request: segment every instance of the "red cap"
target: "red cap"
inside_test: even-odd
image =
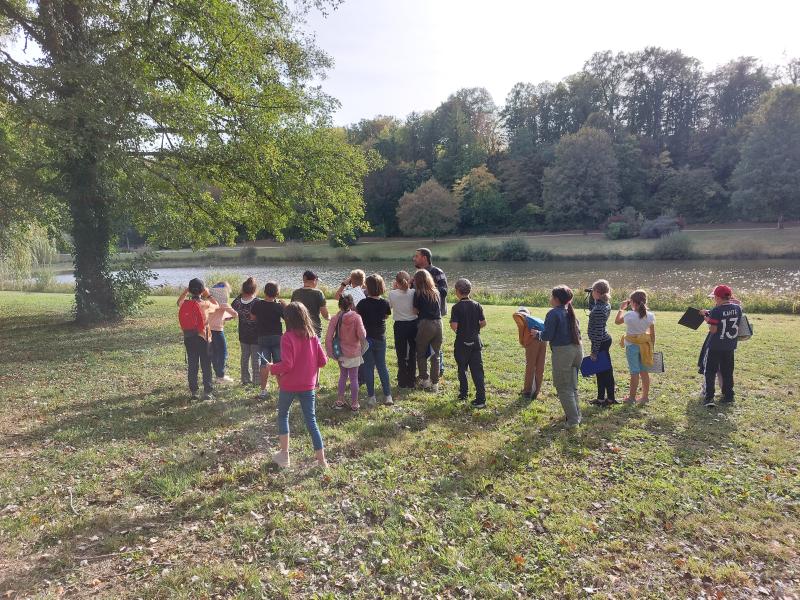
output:
[[[732,297],[732,290],[729,286],[725,285],[717,285],[712,292],[708,297],[711,298],[715,297],[726,298]]]

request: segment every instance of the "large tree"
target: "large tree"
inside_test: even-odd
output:
[[[770,220],[777,219],[780,223],[785,217],[800,218],[800,86],[789,85],[773,89],[766,96],[760,108],[756,111],[751,129],[744,142],[741,152],[741,159],[734,172],[733,183],[736,188],[731,203],[748,217],[758,220]]]
[[[458,199],[434,179],[430,179],[412,192],[405,193],[400,200],[397,212],[398,221],[403,234],[410,236],[430,236],[435,240],[438,236],[448,233],[454,230],[458,223]]]
[[[501,192],[499,180],[487,169],[486,165],[482,165],[473,169],[455,183],[453,193],[459,205],[460,224],[462,231],[473,232],[491,232],[503,228],[508,222],[510,217],[508,203]]]
[[[575,134],[569,134],[563,137],[556,148],[554,165],[545,170],[543,186],[543,199],[548,221],[553,228],[559,229],[582,228],[596,228],[617,208],[619,191],[618,165],[610,135],[605,131],[585,126]]]
[[[288,228],[314,238],[345,234],[362,224],[361,184],[368,167],[361,149],[348,145],[344,134],[329,127],[329,113],[334,101],[307,83],[327,67],[330,61],[307,40],[299,26],[311,5],[324,8],[324,0],[288,4],[278,0],[207,0],[104,2],[97,0],[0,0],[0,15],[16,36],[23,36],[38,58],[27,58],[0,46],[0,90],[16,123],[24,124],[29,143],[37,147],[34,165],[13,175],[19,190],[57,207],[73,238],[78,320],[113,319],[120,315],[109,264],[114,223],[130,221],[154,243],[172,246],[233,242],[241,225],[249,236],[264,230],[278,237]]]

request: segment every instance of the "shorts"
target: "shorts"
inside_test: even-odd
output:
[[[282,335],[270,335],[266,336],[259,336],[258,341],[259,349],[258,353],[259,363],[262,367],[268,362],[273,363],[280,362],[281,358],[281,352],[280,348]]]
[[[626,356],[630,373],[633,375],[639,374],[641,372],[649,372],[648,368],[642,365],[641,360],[641,352],[639,346],[636,344],[630,344],[625,347]]]

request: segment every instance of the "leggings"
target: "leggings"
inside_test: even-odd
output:
[[[351,402],[355,404],[358,400],[359,386],[359,380],[358,375],[359,367],[348,368],[340,365],[340,373],[338,385],[338,393],[340,398],[344,397],[345,390],[347,379],[350,379]]]

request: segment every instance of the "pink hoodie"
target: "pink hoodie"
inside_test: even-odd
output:
[[[344,358],[353,358],[361,356],[361,340],[366,339],[366,333],[361,316],[356,312],[351,310],[345,313],[340,312],[333,316],[329,323],[326,335],[326,348],[329,355],[333,356],[332,343],[338,320],[343,317],[342,325],[340,329],[340,342]]]
[[[289,329],[281,338],[281,361],[273,364],[270,370],[272,374],[279,376],[279,386],[282,391],[297,392],[303,392],[315,389],[318,369],[326,365],[328,360],[317,336],[313,335],[308,339],[294,331]]]

